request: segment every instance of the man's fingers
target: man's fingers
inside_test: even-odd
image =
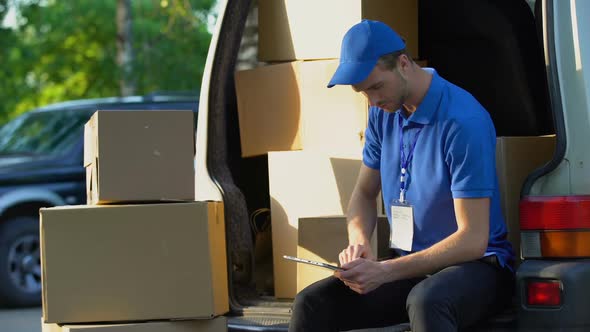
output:
[[[351,247],[352,255],[352,260],[358,258],[359,256],[359,246],[357,245],[355,245]]]
[[[358,278],[360,272],[358,268],[355,267],[357,267],[361,264],[362,264],[364,259],[359,259],[352,261],[342,266],[343,270],[337,272],[337,277],[341,279],[341,280],[345,280],[354,282],[358,282],[357,278]]]
[[[342,270],[338,271],[335,271],[333,275],[337,278],[343,282],[348,285],[347,283],[353,284],[357,284],[357,282],[354,277],[357,274],[355,273],[351,273],[351,271],[347,271]],[[342,274],[346,272],[346,274]]]
[[[361,258],[358,259],[349,261],[345,264],[341,265],[341,268],[344,270],[350,271],[352,269],[361,264],[365,262],[365,259]]]
[[[357,288],[357,290],[360,286],[356,283],[352,281],[348,280],[342,280],[342,281],[347,287],[352,288]]]
[[[341,266],[349,262],[349,260],[348,249],[344,249],[339,255],[340,264]]]
[[[345,285],[355,292],[359,294],[365,294],[367,293],[367,289],[366,286],[363,286],[359,283],[347,280],[342,280]]]
[[[353,281],[341,278],[339,278],[345,285],[355,292],[359,294],[363,294],[364,292],[363,288],[360,284]]]
[[[348,270],[346,271],[339,271],[338,274],[338,278],[339,278],[344,281],[345,280],[351,282],[355,281],[356,272],[354,271]]]
[[[351,262],[359,258],[365,258],[371,260],[375,260],[371,252],[370,248],[364,245],[357,244],[355,245],[350,245],[339,254],[339,258],[341,266]]]
[[[363,289],[360,285],[352,283],[347,284],[347,285],[350,289],[359,294],[363,294],[364,293]]]

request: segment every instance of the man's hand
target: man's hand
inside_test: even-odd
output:
[[[369,245],[356,244],[354,245],[350,245],[339,254],[339,260],[341,266],[353,261],[359,258],[363,258],[374,261],[375,258]]]
[[[335,271],[334,276],[344,282],[352,290],[360,294],[366,294],[374,290],[387,281],[387,268],[381,263],[363,258],[359,258],[341,266],[344,271]]]

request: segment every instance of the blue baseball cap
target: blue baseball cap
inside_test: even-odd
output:
[[[406,48],[405,41],[392,29],[384,23],[377,21],[365,19],[348,30],[343,39],[341,49],[340,63],[337,69],[329,83],[328,88],[338,85],[350,85],[359,83],[366,79],[374,67],[381,56],[401,50]]]

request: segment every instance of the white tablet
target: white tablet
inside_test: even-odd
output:
[[[283,258],[300,263],[303,263],[321,267],[336,271],[340,271],[344,269],[337,266],[321,262],[314,261],[306,259],[290,256],[284,255]]]

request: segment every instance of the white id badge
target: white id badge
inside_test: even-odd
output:
[[[406,203],[401,203],[396,201],[391,204],[391,213],[392,225],[390,235],[390,248],[399,249],[410,251],[412,250],[414,217],[413,214],[413,207]]]

